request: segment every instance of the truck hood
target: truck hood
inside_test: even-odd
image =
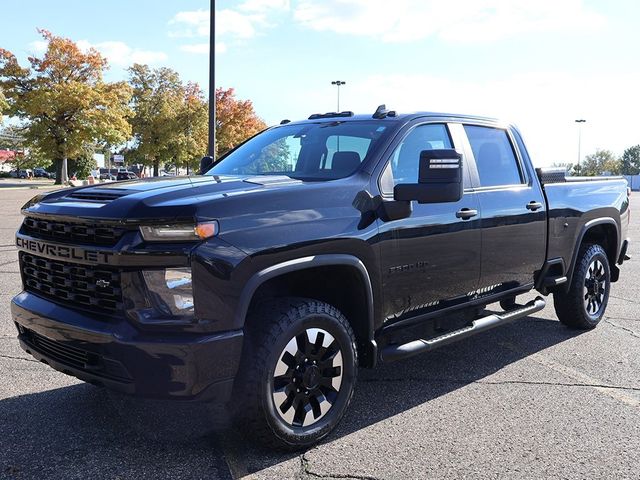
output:
[[[156,222],[190,220],[201,218],[215,218],[217,200],[227,200],[241,196],[250,195],[255,196],[261,192],[280,190],[297,189],[304,186],[304,182],[285,176],[205,176],[187,177],[158,177],[146,179],[102,184],[57,191],[46,195],[36,197],[24,206],[25,213],[39,215],[53,215],[65,217],[125,222]]]

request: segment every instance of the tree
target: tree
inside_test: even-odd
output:
[[[185,166],[188,171],[196,169],[199,164],[200,160],[207,152],[208,138],[208,103],[203,93],[198,84],[189,82],[184,89],[183,100],[178,111],[177,126],[180,133],[178,137],[178,142],[175,149],[176,155],[175,159],[177,164]]]
[[[8,104],[4,95],[2,88],[0,88],[0,123],[1,125],[2,121],[3,112],[7,110],[9,105]]]
[[[226,90],[219,88],[215,91],[216,111],[216,157],[222,154],[241,143],[248,138],[263,130],[267,126],[263,120],[258,117],[254,111],[252,102],[249,100],[242,101],[235,98],[234,88],[230,88]]]
[[[612,174],[620,174],[622,164],[620,159],[615,157],[611,151],[607,150],[598,150],[593,154],[586,156],[583,162],[581,162],[579,174],[586,176],[591,176],[600,175],[605,172],[608,172]]]
[[[625,150],[622,157],[621,173],[625,175],[635,175],[640,174],[640,145],[636,145]]]
[[[131,114],[128,105],[132,92],[125,82],[106,83],[101,76],[107,67],[107,61],[93,47],[84,53],[72,40],[56,36],[45,30],[38,30],[47,42],[47,50],[41,58],[29,57],[30,68],[21,67],[12,53],[0,48],[0,87],[4,92],[8,105],[7,114],[16,116],[26,124],[25,137],[29,145],[54,161],[56,165],[56,183],[61,183],[63,162],[68,158],[79,158],[89,146],[102,142],[120,144],[129,137],[131,130],[127,117]]]
[[[153,70],[148,65],[134,64],[129,70],[130,78],[129,82],[133,90],[133,107],[134,115],[131,122],[136,145],[127,158],[129,162],[135,158],[138,162],[153,166],[155,176],[159,175],[159,164],[173,160],[179,151],[183,129],[179,122],[181,110],[185,95],[183,86],[177,72],[168,68],[161,68]]]

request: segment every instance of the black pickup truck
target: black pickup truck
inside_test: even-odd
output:
[[[605,312],[611,284],[619,279],[619,267],[626,258],[630,200],[626,182],[619,178],[565,178],[564,172],[534,170],[520,133],[513,125],[485,118],[437,113],[398,114],[380,106],[373,115],[354,115],[350,112],[315,114],[305,121],[284,122],[253,137],[215,162],[205,157],[200,176],[136,180],[62,190],[35,197],[23,207],[24,219],[16,238],[24,290],[10,304],[22,348],[54,369],[114,390],[151,398],[217,402],[227,405],[239,425],[254,437],[284,448],[300,448],[320,440],[336,426],[351,401],[358,369],[421,353],[536,312],[546,306],[543,297],[552,293],[558,319],[570,328],[595,328]],[[543,295],[521,305],[515,297],[534,289]],[[500,301],[500,313],[486,313],[484,306]]]

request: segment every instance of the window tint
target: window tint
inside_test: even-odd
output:
[[[449,149],[453,147],[445,124],[430,124],[418,126],[414,129],[403,139],[401,144],[396,149],[392,157],[390,165],[393,176],[394,185],[401,183],[417,183],[420,152],[425,150],[442,149]]]
[[[521,173],[511,143],[505,130],[487,127],[465,125],[464,128],[468,137],[476,162],[480,179],[480,186],[484,187],[493,186],[523,184]]]

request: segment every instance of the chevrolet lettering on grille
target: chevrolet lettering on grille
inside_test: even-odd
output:
[[[114,253],[100,251],[88,250],[76,247],[49,243],[19,236],[16,236],[16,245],[18,249],[24,250],[50,258],[57,259],[62,259],[81,262],[99,263],[104,264],[109,264]]]

